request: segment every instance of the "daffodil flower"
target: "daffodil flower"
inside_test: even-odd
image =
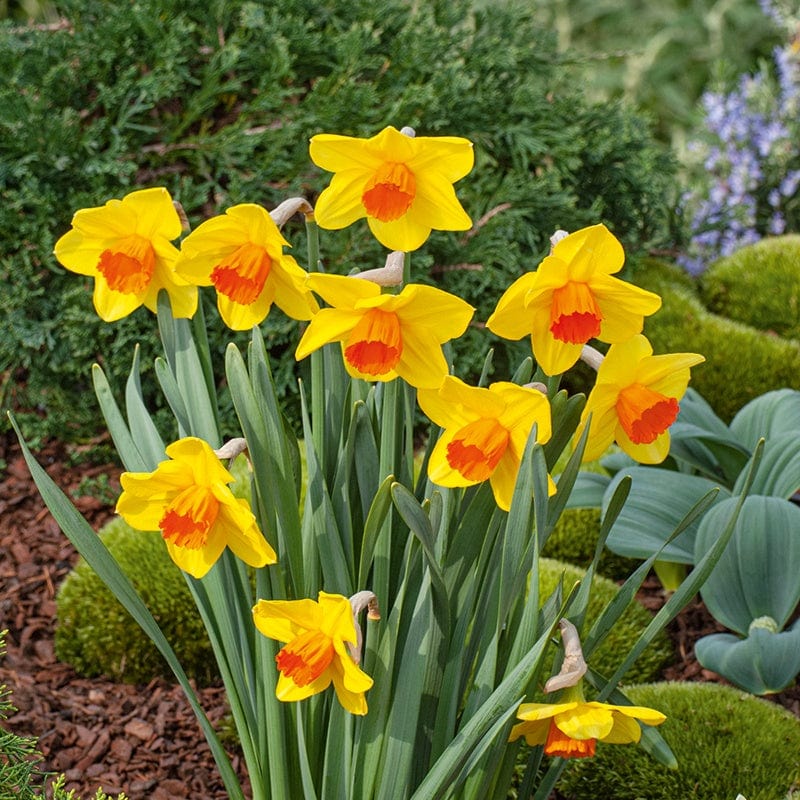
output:
[[[358,635],[353,609],[349,600],[342,595],[320,592],[317,601],[306,599],[289,601],[279,600],[259,600],[253,609],[254,624],[264,636],[286,643],[275,658],[280,674],[276,688],[276,697],[282,701],[298,701],[324,691],[332,682],[339,702],[349,712],[358,715],[367,714],[367,706],[364,694],[373,684],[373,680],[361,670],[352,654],[358,643]]]
[[[409,137],[390,126],[372,138],[366,139],[322,133],[311,138],[309,155],[316,165],[334,174],[330,184],[321,194],[315,206],[315,219],[325,229],[341,229],[365,217],[374,236],[390,250],[413,251],[425,242],[432,229],[459,231],[471,228],[471,221],[456,197],[453,184],[470,172],[474,162],[472,143],[465,139],[454,137]]]
[[[690,379],[690,368],[705,361],[704,356],[692,353],[667,354],[654,356],[649,341],[642,335],[636,335],[624,343],[611,345],[597,372],[596,383],[589,396],[576,435],[580,436],[591,414],[590,428],[583,459],[587,461],[598,459],[614,441],[629,455],[640,463],[653,464],[662,462],[668,454],[670,445],[669,428],[678,416],[679,402],[686,390]]]
[[[551,418],[549,402],[540,391],[507,382],[494,383],[487,388],[472,387],[452,376],[447,376],[438,390],[419,390],[418,403],[429,419],[444,429],[431,454],[427,474],[433,483],[445,487],[465,487],[489,480],[498,506],[505,511],[509,510],[522,456],[533,425],[537,424],[537,440],[543,444],[551,437]],[[555,489],[551,481],[551,493]]]
[[[593,338],[609,343],[619,343],[642,331],[644,317],[660,309],[661,299],[656,295],[612,276],[623,267],[624,254],[621,244],[603,225],[595,225],[575,232],[558,241],[536,271],[521,276],[505,292],[487,323],[489,330],[504,338],[514,340],[530,334],[534,358],[547,375],[557,375],[570,368],[579,358],[583,345]]]
[[[612,705],[598,702],[574,701],[550,704],[534,703],[521,704],[516,716],[523,721],[512,728],[508,741],[513,741],[523,736],[530,746],[543,745],[545,754],[556,757],[569,758],[590,757],[594,755],[597,741],[616,744],[636,743],[641,739],[641,728],[637,720],[653,726],[661,724],[666,718],[662,713],[646,707]]]
[[[196,578],[202,578],[217,560],[227,546],[248,565],[257,567],[276,562],[276,553],[263,537],[247,502],[234,496],[229,486],[235,479],[224,467],[207,442],[188,436],[166,447],[167,460],[160,463],[152,473],[123,473],[120,480],[123,490],[116,507],[117,512],[133,527],[139,530],[161,532],[172,560],[182,569]]]
[[[181,255],[175,270],[182,278],[200,286],[212,285],[216,288],[219,313],[226,325],[233,330],[248,330],[265,319],[273,302],[289,316],[299,320],[309,320],[318,309],[316,301],[305,285],[306,273],[292,257],[283,253],[283,247],[289,245],[267,211],[256,204],[243,204],[229,208],[223,215],[212,218],[203,223],[184,239],[181,245]]]
[[[341,341],[346,369],[351,376],[371,381],[390,381],[399,376],[417,388],[434,388],[439,386],[449,369],[442,350],[442,344],[461,335],[465,330],[474,312],[474,308],[461,299],[434,287],[413,284],[407,285],[398,295],[382,294],[379,285],[356,277],[312,273],[307,285],[333,307],[323,308],[313,317],[297,347],[296,356],[298,361],[327,343]]]
[[[197,288],[173,272],[179,250],[170,242],[180,236],[182,228],[180,219],[167,190],[163,188],[151,188],[130,193],[121,200],[110,200],[103,206],[79,210],[72,218],[72,228],[55,243],[54,255],[67,270],[94,278],[93,303],[98,314],[106,323],[126,316],[142,305],[156,312],[158,291],[165,288],[169,297],[173,315],[182,318],[192,317],[197,307]]]

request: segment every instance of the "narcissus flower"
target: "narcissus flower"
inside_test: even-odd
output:
[[[276,688],[277,699],[284,701],[298,701],[323,691],[332,683],[340,703],[350,713],[361,715],[368,713],[364,694],[373,684],[373,680],[358,667],[358,636],[352,607],[348,599],[341,595],[319,592],[318,601],[307,599],[291,601],[274,601],[260,600],[253,609],[254,622],[259,631],[269,638],[286,643],[275,658],[280,674]]]
[[[354,277],[314,273],[308,278],[308,286],[333,307],[321,310],[313,317],[297,347],[296,358],[301,359],[325,344],[341,341],[346,369],[351,376],[371,381],[390,381],[399,376],[416,388],[434,388],[439,386],[449,369],[442,350],[442,344],[463,334],[474,312],[474,308],[461,299],[434,287],[409,284],[398,295],[382,294],[378,284]]]
[[[365,216],[373,235],[390,250],[411,251],[421,247],[433,229],[459,231],[471,228],[471,221],[456,197],[453,184],[470,172],[474,162],[472,143],[465,139],[454,137],[408,137],[391,126],[373,137],[365,139],[322,133],[311,138],[309,155],[316,165],[334,174],[330,184],[320,195],[315,208],[315,220],[323,228],[340,230]]]
[[[181,244],[181,256],[176,265],[176,272],[185,279],[201,286],[213,285],[216,289],[218,309],[225,324],[233,330],[246,330],[264,321],[273,302],[289,316],[299,320],[308,320],[318,309],[318,304],[305,285],[306,273],[283,249],[288,243],[266,210],[255,204],[243,204],[229,208],[223,215],[212,218],[198,226]]]
[[[557,375],[570,368],[579,358],[583,345],[593,338],[609,343],[619,343],[642,331],[644,317],[657,311],[662,303],[658,296],[612,276],[623,267],[624,254],[621,244],[602,224],[574,232],[560,240],[535,271],[523,275],[507,289],[487,323],[488,329],[503,338],[517,340],[530,333],[534,358],[547,375]]]
[[[438,390],[419,390],[418,403],[429,419],[444,429],[430,457],[428,475],[433,483],[446,487],[463,487],[489,480],[498,506],[505,511],[509,510],[523,452],[532,427],[537,424],[537,440],[543,444],[551,437],[551,416],[549,402],[540,391],[507,382],[494,383],[487,388],[472,387],[452,376],[447,376]],[[551,493],[555,490],[551,481]]]
[[[690,377],[690,368],[704,361],[704,356],[692,353],[680,353],[653,356],[650,342],[642,335],[638,335],[623,343],[612,345],[599,367],[595,385],[588,398],[575,438],[579,437],[591,414],[590,428],[583,460],[598,459],[614,441],[631,457],[641,463],[653,464],[662,462],[668,454],[670,445],[669,428],[678,416],[679,401],[686,391]]]
[[[251,567],[259,567],[276,562],[276,553],[263,537],[247,502],[235,497],[228,485],[235,480],[205,441],[192,437],[187,437],[171,444],[165,449],[169,460],[161,462],[152,473],[123,473],[120,480],[123,490],[115,509],[133,528],[145,531],[161,531],[172,559],[182,569],[197,578],[203,577],[217,560],[226,546]]]
[[[197,302],[197,288],[173,272],[179,250],[170,242],[181,235],[181,222],[168,191],[162,187],[131,192],[121,200],[110,200],[103,206],[79,210],[73,217],[71,229],[56,242],[54,255],[67,270],[94,278],[93,302],[98,315],[106,322],[114,321],[126,316],[143,304],[155,313],[158,292],[163,288],[167,291],[174,317],[189,318],[195,313]]]
[[[514,741],[523,735],[530,746],[544,745],[544,752],[550,756],[566,758],[590,757],[595,754],[596,741],[616,744],[637,743],[641,737],[641,728],[636,719],[650,725],[660,725],[666,718],[664,714],[646,707],[613,705],[597,702],[572,701],[552,704],[531,703],[521,704],[516,716],[523,721],[512,728],[509,741]]]

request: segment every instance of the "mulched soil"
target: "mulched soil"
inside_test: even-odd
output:
[[[0,459],[8,465],[0,474],[0,629],[8,628],[7,655],[0,662],[0,685],[7,684],[18,712],[5,723],[14,733],[37,737],[44,757],[42,769],[66,774],[68,787],[87,800],[100,785],[108,793],[125,791],[130,800],[167,800],[184,797],[225,800],[226,795],[211,755],[192,712],[180,688],[158,678],[145,686],[125,685],[102,679],[85,679],[55,659],[53,644],[57,588],[78,557],[43,505],[13,437],[0,435]],[[37,452],[38,459],[96,530],[113,515],[105,501],[78,492],[86,477],[107,476],[111,487],[118,487],[119,468],[112,465],[70,465],[69,452],[55,442]],[[675,662],[664,671],[664,680],[725,681],[702,668],[694,657],[694,642],[703,635],[722,630],[697,598],[668,627],[676,652]],[[227,712],[222,688],[199,689],[199,697],[212,723],[217,723]],[[659,581],[649,578],[638,599],[654,612],[664,603]],[[769,698],[800,717],[800,685]],[[233,764],[246,786],[244,767],[238,754],[232,753]]]

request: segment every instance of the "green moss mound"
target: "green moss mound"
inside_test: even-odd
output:
[[[782,337],[800,340],[800,234],[765,239],[742,248],[732,255],[714,263],[703,276],[699,286],[704,305],[714,313],[744,323],[762,331],[775,333]]]
[[[672,800],[688,798],[707,800],[734,800],[740,792],[748,800],[784,800],[800,776],[800,721],[780,707],[735,689],[721,685],[693,683],[659,683],[628,688],[626,694],[633,702],[660,710],[668,717],[659,730],[677,758],[678,770],[671,770],[657,763],[639,747],[598,744],[596,758],[570,762],[558,788],[570,800],[596,800],[601,797],[619,800]]]
[[[172,677],[171,671],[153,644],[86,562],[81,558],[60,588],[57,597],[57,624],[55,638],[55,651],[58,658],[72,665],[79,674],[89,677],[103,675],[130,683],[146,683],[156,676]],[[188,675],[203,685],[217,677],[214,655],[202,622],[182,574],[170,559],[162,538],[158,533],[145,533],[134,530],[121,519],[114,519],[99,534],[154,616]]]
[[[607,637],[589,659],[590,666],[602,675],[609,677],[622,662],[639,636],[652,619],[651,613],[634,602],[627,609]],[[625,676],[625,681],[633,683],[653,680],[659,676],[663,667],[674,658],[673,648],[666,634],[662,631],[633,665]],[[570,564],[550,559],[542,559],[540,563],[540,596],[545,598],[554,590],[563,573],[565,590],[583,577],[585,571]],[[587,632],[618,591],[618,586],[608,579],[596,574],[593,581],[584,630]]]
[[[593,559],[600,531],[601,513],[599,508],[569,508],[564,511],[550,536],[547,540],[542,552],[545,557],[567,562],[586,569]],[[597,569],[598,573],[611,579],[620,580],[627,578],[641,562],[621,557],[605,549],[601,555]]]
[[[800,344],[792,340],[785,340],[709,312],[702,303],[696,291],[689,287],[683,279],[675,279],[679,269],[652,260],[638,269],[636,277],[639,285],[659,293],[663,301],[662,309],[645,320],[644,333],[652,343],[655,353],[678,352],[695,352],[705,355],[706,362],[692,369],[691,385],[703,396],[722,419],[729,422],[738,410],[755,397],[773,389],[786,387],[800,389]]]

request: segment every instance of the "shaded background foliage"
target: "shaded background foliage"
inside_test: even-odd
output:
[[[568,75],[553,32],[543,29],[532,11],[503,3],[475,11],[467,0],[409,5],[401,0],[335,2],[214,2],[201,6],[179,2],[67,0],[57,5],[64,23],[44,29],[5,23],[0,34],[0,188],[0,278],[6,288],[0,320],[0,372],[4,377],[5,405],[39,408],[39,420],[26,420],[42,435],[91,429],[96,412],[88,381],[88,363],[99,360],[118,387],[129,368],[132,342],[141,342],[147,370],[154,354],[153,321],[144,309],[113,325],[102,325],[92,311],[88,282],[61,269],[51,255],[55,239],[68,228],[72,212],[144,186],[165,185],[184,206],[193,225],[235,203],[258,202],[269,208],[294,193],[313,201],[328,179],[307,159],[308,138],[321,130],[368,137],[387,124],[414,126],[420,135],[463,135],[476,142],[476,169],[456,187],[474,221],[487,217],[470,235],[436,234],[414,259],[415,277],[440,284],[478,306],[477,321],[485,320],[506,284],[540,260],[552,231],[605,221],[633,255],[668,242],[672,158],[652,137],[645,119],[617,102],[593,106]],[[385,254],[360,224],[349,231],[321,235],[327,268],[342,272],[379,265]],[[292,360],[296,326],[274,310],[264,326],[276,363],[280,390],[286,397],[294,392],[298,368]],[[461,376],[477,373],[492,339],[475,329],[456,349],[456,368]],[[498,346],[497,371],[501,377],[526,349],[523,342],[517,349]],[[292,222],[285,231],[302,263],[305,248],[303,226]],[[212,333],[212,346],[220,350],[232,336],[220,327]]]

